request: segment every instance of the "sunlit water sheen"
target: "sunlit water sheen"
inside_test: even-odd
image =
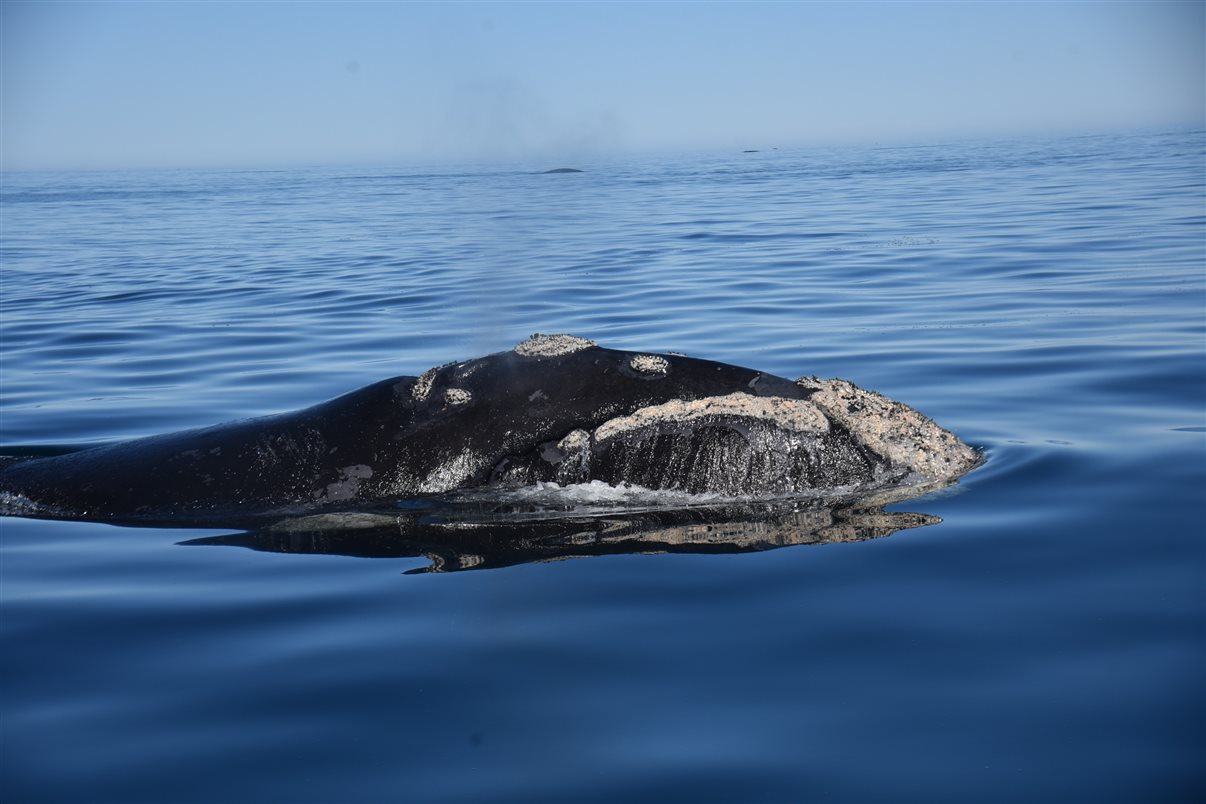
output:
[[[0,445],[86,445],[301,407],[376,380],[510,347],[534,331],[575,333],[613,347],[691,353],[782,375],[844,376],[913,405],[988,453],[988,463],[949,491],[891,507],[941,517],[944,522],[868,541],[722,555],[616,555],[448,574],[403,575],[428,560],[287,554],[179,542],[223,533],[3,519],[0,546],[0,800],[112,802],[317,801],[1192,801],[1206,796],[1206,549],[1204,539],[1206,361],[1202,132],[894,148],[785,151],[583,163],[585,174],[535,175],[551,165],[220,172],[13,174],[3,176]]]

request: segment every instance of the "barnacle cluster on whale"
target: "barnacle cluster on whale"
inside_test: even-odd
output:
[[[801,494],[846,496],[921,482],[933,485],[953,482],[981,462],[976,450],[910,407],[842,380],[806,377],[793,381],[751,369],[678,355],[611,350],[578,336],[536,334],[509,351],[433,368],[416,377],[395,377],[297,412],[129,441],[56,456],[11,461],[0,468],[0,513],[80,519],[207,522],[233,517],[302,515],[337,507],[347,510],[417,497],[555,483],[563,486],[596,483],[741,499],[763,499]]]

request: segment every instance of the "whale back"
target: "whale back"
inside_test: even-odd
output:
[[[504,488],[550,482],[564,485],[597,481],[729,498],[866,491],[919,474],[929,480],[952,480],[979,463],[976,452],[907,406],[839,380],[790,380],[747,368],[674,354],[653,354],[607,349],[573,336],[535,336],[512,350],[434,368],[417,377],[393,377],[304,410],[0,465],[0,513],[113,520],[215,521],[234,516],[284,516],[328,508],[387,503],[475,488]]]

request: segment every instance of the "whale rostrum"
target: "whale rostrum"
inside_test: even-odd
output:
[[[738,499],[861,494],[917,484],[948,485],[979,464],[981,454],[912,408],[843,380],[805,377],[795,381],[737,366],[679,355],[614,351],[573,335],[535,335],[509,351],[433,368],[418,377],[395,377],[295,412],[106,445],[50,457],[10,457],[0,469],[0,513],[23,516],[118,521],[210,522],[237,517],[296,516],[334,509],[349,510],[465,491],[505,490],[537,484],[627,484],[653,490]]]

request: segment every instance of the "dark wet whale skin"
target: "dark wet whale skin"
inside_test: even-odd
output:
[[[741,367],[675,355],[663,355],[666,371],[650,373],[632,369],[635,353],[592,346],[565,354],[531,356],[510,351],[443,367],[422,377],[394,377],[299,411],[124,442],[58,456],[19,461],[0,468],[0,492],[7,492],[12,514],[90,519],[204,520],[240,515],[282,515],[332,506],[386,501],[483,485],[506,457],[529,455],[577,428],[590,429],[615,417],[674,400],[688,401],[736,393],[804,400],[811,392],[788,380]]]

